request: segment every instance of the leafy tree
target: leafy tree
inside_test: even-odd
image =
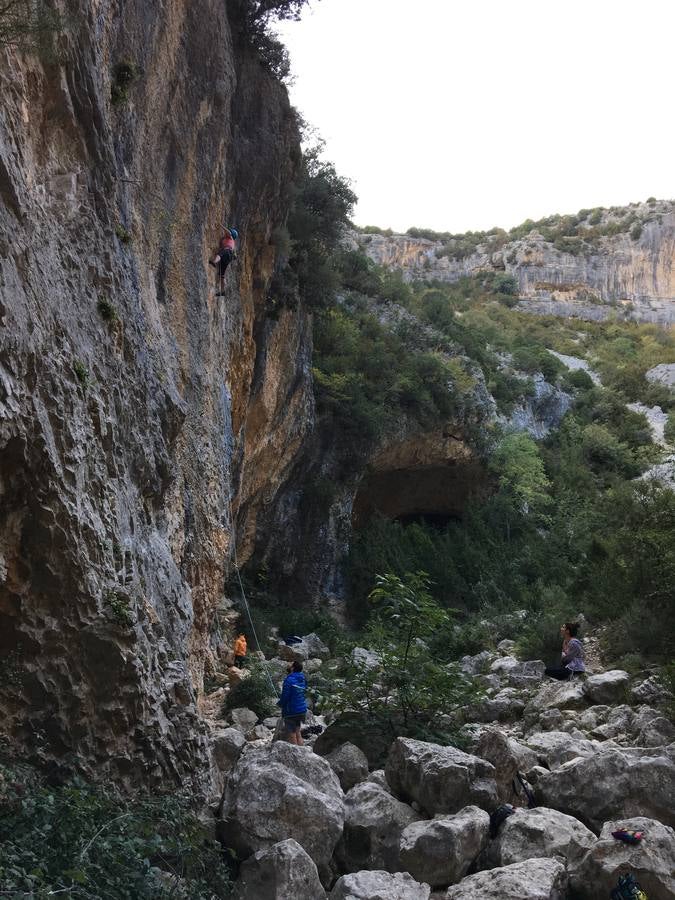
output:
[[[289,20],[298,20],[308,0],[230,0],[235,12],[230,19],[237,23],[242,33],[256,51],[262,63],[280,80],[284,80],[290,74],[290,62],[287,49],[271,30],[272,23],[276,21]]]
[[[331,301],[339,283],[339,270],[337,253],[342,234],[356,199],[347,180],[338,175],[333,164],[321,159],[322,145],[317,145],[304,154],[292,209],[288,221],[288,228],[292,242],[289,264],[297,279],[301,296],[311,306],[327,306]]]
[[[250,19],[256,23],[262,21],[267,22],[271,19],[282,20],[299,20],[303,9],[307,4],[309,0],[247,0],[248,14]]]
[[[511,524],[514,516],[526,516],[541,524],[548,521],[547,512],[551,502],[549,491],[551,484],[545,472],[544,464],[536,444],[526,433],[508,434],[497,448],[492,458],[490,468],[498,477],[501,496],[505,502],[506,514],[507,540],[510,535]]]
[[[449,616],[430,595],[427,575],[419,573],[408,573],[401,578],[391,574],[378,576],[370,598],[374,613],[364,633],[364,644],[376,654],[379,664],[371,667],[352,662],[345,673],[344,679],[336,680],[330,688],[324,705],[340,713],[359,711],[380,728],[388,729],[392,737],[401,734],[432,738],[448,738],[438,720],[442,716],[457,716],[460,709],[477,696],[476,690],[455,665],[442,665],[429,650],[428,640],[449,625]]]

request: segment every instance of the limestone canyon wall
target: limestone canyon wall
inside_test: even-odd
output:
[[[439,255],[444,243],[410,236],[352,233],[351,244],[359,247],[378,264],[401,270],[407,279],[426,279],[452,282],[480,271],[500,271],[514,276],[518,282],[520,295],[526,309],[535,312],[582,316],[591,319],[602,319],[617,315],[665,324],[675,322],[675,202],[660,201],[635,205],[612,214],[606,212],[605,219],[611,221],[629,213],[644,223],[638,238],[627,232],[605,237],[578,253],[562,252],[533,228],[524,238],[509,241],[492,253],[485,244],[460,260]]]
[[[0,717],[3,731],[27,748],[31,756],[133,781],[186,781],[206,757],[206,742],[195,701],[213,648],[217,611],[225,603],[224,578],[232,550],[231,512],[241,520],[240,561],[250,555],[255,528],[283,484],[314,413],[309,378],[309,320],[301,307],[266,319],[265,299],[276,261],[270,234],[284,222],[299,157],[298,128],[284,88],[268,74],[239,32],[240,4],[221,0],[75,0],[68,5],[68,30],[55,39],[55,54],[45,57],[0,47],[0,656]],[[214,298],[208,261],[224,221],[238,225],[243,238],[238,260],[227,273],[227,297]],[[111,82],[121,61],[131,61],[138,75],[121,102],[111,103]]]

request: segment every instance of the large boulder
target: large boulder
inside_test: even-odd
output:
[[[343,876],[338,880],[329,896],[331,900],[428,900],[431,890],[428,884],[421,884],[417,882],[407,873],[392,874],[382,871],[363,871]]]
[[[568,878],[565,866],[557,859],[531,859],[508,866],[489,870],[465,878],[459,885],[449,888],[445,896],[447,900],[567,900]]]
[[[502,802],[508,802],[512,799],[514,791],[513,780],[519,770],[518,758],[515,753],[508,738],[500,731],[492,727],[483,731],[473,749],[479,758],[486,760],[494,766],[499,799]]]
[[[602,747],[601,742],[588,740],[584,738],[574,738],[568,732],[554,731],[533,733],[524,739],[528,747],[536,753],[540,763],[551,769],[557,768],[564,763],[577,758],[591,756],[597,753]]]
[[[583,684],[583,691],[591,703],[610,705],[625,701],[630,683],[630,675],[622,670],[611,670],[588,677]]]
[[[675,726],[671,720],[663,716],[659,716],[651,719],[642,726],[637,734],[637,745],[645,747],[663,747],[675,742]]]
[[[490,667],[491,672],[507,679],[511,685],[524,687],[537,685],[544,678],[545,666],[542,660],[521,661],[511,656],[504,656],[495,660]]]
[[[495,696],[486,698],[472,705],[466,712],[466,716],[470,721],[481,722],[492,722],[512,720],[519,717],[525,709],[525,703],[522,698],[519,691],[512,687],[508,687],[499,691]]]
[[[394,872],[399,871],[399,845],[402,832],[407,826],[421,818],[410,806],[401,802],[373,782],[365,782],[354,787],[345,797],[345,817],[344,830],[335,854],[338,865],[343,872],[355,872],[368,867]]]
[[[224,793],[219,836],[225,845],[232,848],[243,858],[292,837],[299,843],[319,867],[326,866],[342,833],[344,821],[344,798],[338,779],[326,761],[305,747],[298,747],[285,742],[278,742],[264,747],[249,747],[241,756],[230,776]]]
[[[330,656],[330,650],[314,632],[308,635],[303,636],[301,641],[292,645],[288,645],[284,642],[278,643],[278,656],[283,660],[290,662],[296,661],[301,663],[313,658],[326,659]]]
[[[213,757],[219,771],[227,773],[233,768],[246,744],[246,740],[243,734],[239,729],[233,728],[226,728],[213,733],[211,740]]]
[[[604,822],[624,817],[643,816],[656,819],[671,826],[675,825],[675,747],[650,755],[650,750],[630,749],[620,750],[611,748],[587,757],[580,757],[565,763],[537,781],[535,793],[538,801],[541,805],[557,809],[579,819],[598,834]]]
[[[386,780],[384,769],[378,769],[370,772],[365,781],[378,785],[380,788],[388,793],[392,794],[391,788]]]
[[[600,740],[617,739],[622,740],[627,738],[633,730],[635,715],[634,710],[629,706],[624,704],[619,706],[611,707],[599,707],[608,711],[599,718],[600,723],[595,726],[591,731],[591,736]]]
[[[583,709],[588,703],[584,690],[583,680],[575,677],[570,680],[562,682],[549,679],[544,682],[534,697],[530,700],[525,709],[525,718],[536,720],[543,710],[552,709],[562,710],[567,709]]]
[[[354,744],[348,742],[331,751],[325,758],[339,779],[342,789],[346,794],[352,787],[368,778],[368,761],[364,753]]]
[[[589,849],[580,866],[571,871],[572,886],[582,900],[596,900],[600,897],[607,897],[617,883],[619,876],[630,870],[648,897],[663,900],[675,898],[675,831],[652,819],[640,817],[604,823],[599,840]],[[645,832],[643,840],[638,845],[628,845],[612,837],[612,832],[620,828]]]
[[[348,742],[357,746],[366,756],[370,768],[380,768],[384,765],[391,742],[391,732],[388,726],[369,719],[367,715],[361,712],[348,712],[343,714],[334,722],[319,736],[314,744],[314,752],[325,757],[338,747]]]
[[[527,774],[533,767],[539,765],[539,759],[534,750],[513,738],[509,738],[508,742],[518,769],[522,773]]]
[[[416,801],[431,817],[438,813],[456,813],[465,806],[474,804],[490,811],[498,804],[498,796],[494,766],[485,760],[465,753],[453,747],[447,747],[412,739],[399,737],[392,745],[386,763],[386,778],[394,792],[405,799]]]
[[[473,656],[465,656],[460,659],[459,663],[461,671],[465,674],[470,675],[477,675],[489,671],[491,661],[493,658],[493,654],[486,650],[484,650]]]
[[[672,693],[668,690],[663,682],[658,676],[652,675],[639,682],[632,685],[630,691],[633,701],[639,703],[659,704],[672,699]]]
[[[257,714],[249,709],[244,707],[232,709],[229,714],[234,728],[242,732],[244,735],[252,729],[256,724],[258,720]]]
[[[325,900],[326,894],[321,884],[316,866],[302,847],[293,839],[287,839],[255,854],[242,864],[239,878],[235,885],[232,900],[314,900]]]
[[[366,648],[358,647],[354,647],[351,653],[351,661],[353,665],[360,669],[367,670],[376,669],[380,667],[381,663],[381,657],[377,652]]]
[[[401,836],[400,847],[400,865],[416,879],[430,884],[432,888],[446,886],[458,882],[465,876],[471,865],[488,843],[490,822],[488,813],[475,806],[468,806],[453,816],[440,816],[433,819],[414,823],[405,828]]]
[[[538,807],[533,809],[517,809],[503,824],[496,839],[492,843],[480,863],[480,868],[491,868],[510,865],[532,858],[558,857],[567,862],[568,868],[574,867],[596,842],[596,836],[578,820],[559,811],[543,807]]]

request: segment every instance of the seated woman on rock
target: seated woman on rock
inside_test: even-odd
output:
[[[577,636],[580,626],[576,623],[566,623],[560,627],[563,640],[562,651],[562,665],[558,667],[549,667],[545,668],[545,674],[559,680],[567,680],[575,674],[585,672],[583,644]]]

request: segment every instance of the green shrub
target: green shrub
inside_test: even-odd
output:
[[[669,415],[664,428],[664,436],[667,441],[672,444],[675,444],[675,411]]]
[[[391,237],[394,233],[391,228],[384,229],[377,226],[366,226],[358,230],[363,234],[376,234]]]
[[[97,306],[99,313],[104,320],[108,322],[113,322],[117,321],[118,317],[116,309],[110,301],[102,298],[98,301]]]
[[[271,715],[276,711],[275,703],[276,697],[262,663],[256,664],[250,668],[251,674],[240,681],[231,689],[225,701],[224,711],[244,707],[254,711],[260,720]]]
[[[565,383],[576,390],[585,391],[593,389],[594,383],[588,372],[583,369],[578,369],[568,373],[565,377]]]
[[[118,238],[122,244],[126,245],[131,243],[132,239],[132,234],[120,223],[115,224],[115,233]]]
[[[590,424],[583,429],[581,437],[583,454],[589,465],[596,471],[607,470],[617,472],[627,477],[633,477],[639,474],[639,466],[627,445],[622,442],[604,425],[596,424]]]
[[[131,608],[131,602],[129,596],[121,591],[115,590],[107,590],[103,596],[104,606],[106,610],[116,622],[126,628],[132,627],[134,620]]]
[[[519,284],[517,279],[513,275],[502,273],[497,273],[492,282],[491,289],[497,294],[513,297],[517,297],[519,290]]]
[[[139,76],[140,71],[137,65],[133,62],[127,59],[121,61],[114,67],[112,76],[111,89],[111,101],[113,105],[120,105],[128,100],[130,88]]]
[[[89,373],[84,363],[80,360],[76,359],[73,364],[73,369],[77,379],[81,386],[86,389],[89,382]]]
[[[643,229],[642,223],[636,222],[631,228],[630,232],[630,236],[632,240],[637,241],[641,237]]]
[[[191,810],[185,797],[178,795],[159,796],[151,799],[122,797],[111,788],[90,785],[80,780],[58,787],[44,785],[37,773],[0,763],[0,883],[4,892],[13,897],[47,897],[53,894],[75,898],[109,898],[119,900],[159,900],[177,896],[179,882],[181,896],[189,900],[228,897],[230,888],[229,872],[219,847],[209,840],[207,833]],[[155,866],[165,873],[165,881],[159,880],[151,870]]]

